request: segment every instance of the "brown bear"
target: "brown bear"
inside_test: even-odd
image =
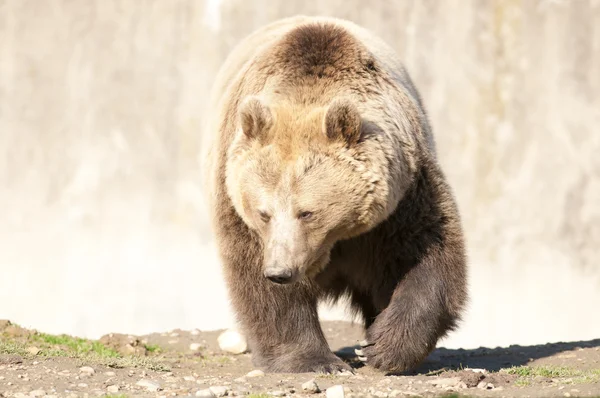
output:
[[[215,81],[206,133],[204,174],[213,226],[232,303],[242,329],[248,340],[255,365],[271,372],[338,372],[351,367],[331,352],[319,324],[317,302],[347,296],[364,320],[366,344],[358,353],[367,364],[386,371],[398,372],[413,369],[434,349],[438,340],[456,327],[466,301],[466,260],[462,229],[455,200],[436,159],[434,140],[418,93],[394,52],[372,33],[348,21],[330,18],[301,16],[277,21],[253,33],[234,48]]]

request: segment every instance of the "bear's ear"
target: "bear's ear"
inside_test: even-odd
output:
[[[335,99],[330,105],[326,112],[324,122],[324,129],[327,136],[330,140],[341,140],[350,145],[357,143],[361,135],[361,127],[362,123],[359,111],[355,105],[349,99]]]
[[[262,102],[262,100],[255,96],[248,96],[242,103],[240,107],[240,122],[243,133],[250,139],[259,138],[264,132],[270,128],[273,122],[272,114],[268,106]]]

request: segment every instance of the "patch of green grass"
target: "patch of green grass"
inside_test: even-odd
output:
[[[53,335],[42,333],[36,333],[31,338],[31,340],[44,343],[48,345],[55,346],[64,347],[78,355],[83,354],[95,353],[97,355],[101,357],[112,358],[117,358],[121,355],[116,351],[108,347],[97,341],[92,341],[85,339],[63,335]],[[41,350],[45,350],[43,346]]]
[[[560,379],[565,379],[564,383],[590,383],[600,381],[600,369],[586,370],[580,370],[570,367],[548,366],[538,366],[534,367],[530,366],[520,366],[503,369],[500,371],[502,372],[519,376],[519,377],[514,384],[524,386],[530,384],[530,380],[535,377],[542,377]]]
[[[146,344],[145,347],[148,352],[153,353],[158,353],[162,351],[159,345],[155,344]]]
[[[62,335],[58,336],[40,333],[36,333],[28,338],[27,342],[20,341],[15,339],[3,338],[0,342],[0,354],[17,355],[26,358],[33,358],[35,355],[27,350],[35,344],[40,350],[36,355],[42,357],[65,357],[77,359],[81,365],[97,364],[115,368],[130,368],[128,367],[140,368],[158,371],[170,371],[170,367],[161,362],[156,358],[133,356],[122,356],[116,351],[105,346],[99,342]]]
[[[6,340],[2,340],[0,343],[0,354],[11,355],[27,356],[28,354],[26,347],[22,344],[15,342]]]

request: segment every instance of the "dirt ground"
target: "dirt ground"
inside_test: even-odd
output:
[[[144,396],[153,397],[186,396],[212,397],[248,395],[252,398],[279,396],[321,396],[329,398],[356,397],[454,396],[507,397],[600,397],[600,339],[583,342],[549,344],[529,347],[513,346],[506,348],[481,348],[473,350],[453,350],[438,348],[414,373],[403,375],[388,375],[361,364],[353,353],[363,335],[360,325],[343,322],[322,322],[323,329],[333,350],[355,368],[355,374],[337,375],[301,374],[264,374],[252,367],[250,353],[234,355],[220,351],[217,341],[220,331],[210,332],[176,330],[142,336],[131,336],[115,334],[103,336],[98,342],[66,336],[54,336],[22,328],[7,321],[0,321],[0,397],[92,397],[97,396],[130,397]]]

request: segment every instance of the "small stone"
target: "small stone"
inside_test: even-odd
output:
[[[158,382],[146,379],[142,379],[136,383],[136,385],[145,388],[149,391],[154,392],[159,391],[160,387],[160,385]]]
[[[236,354],[240,354],[246,352],[248,347],[246,340],[240,333],[234,330],[227,330],[219,335],[218,339],[218,343],[221,350],[231,353]]]
[[[250,378],[257,377],[261,377],[265,375],[265,373],[261,370],[257,369],[251,371],[246,374],[246,377]]]
[[[35,356],[36,355],[41,351],[38,347],[32,346],[27,349],[27,352]]]
[[[269,393],[269,395],[271,395],[275,397],[282,397],[286,395],[285,391],[277,390]]]
[[[87,388],[88,386],[88,384],[84,383],[81,383],[77,384],[77,387],[82,388]]]
[[[214,387],[209,387],[210,391],[217,397],[221,397],[226,396],[228,391],[227,387],[221,386],[212,386]]]
[[[191,343],[189,347],[191,351],[197,351],[201,349],[202,347],[203,346],[199,343]]]
[[[109,371],[105,372],[104,374],[107,376],[111,377],[116,375],[115,372]]]
[[[343,386],[341,385],[335,385],[326,389],[326,398],[344,398],[345,395]]]
[[[480,389],[486,389],[487,385],[487,382],[483,381],[481,381],[477,384],[477,388]]]
[[[247,381],[246,377],[240,377],[233,380],[236,382],[239,383],[245,383]]]
[[[313,378],[310,380],[302,384],[302,390],[312,394],[319,393],[320,391],[319,387]]]
[[[93,375],[95,372],[96,371],[92,368],[88,366],[84,366],[79,369],[81,373],[83,373],[87,375]]]
[[[196,392],[195,395],[196,397],[207,398],[215,398],[215,394],[209,389],[204,389]]]
[[[380,391],[376,391],[372,394],[375,396],[379,398],[387,398],[388,396],[388,394],[384,392]]]
[[[565,392],[563,395],[566,397],[571,397],[571,394],[569,392]]]
[[[46,395],[45,391],[40,389],[41,390],[34,390],[29,393],[30,396],[35,397],[44,397],[42,396]]]
[[[119,390],[120,389],[118,385],[111,385],[107,387],[107,392],[112,393],[117,393]]]
[[[489,390],[493,390],[495,388],[494,384],[490,383],[487,383],[486,389]]]
[[[196,380],[194,376],[185,376],[182,378],[186,381],[194,381]]]

